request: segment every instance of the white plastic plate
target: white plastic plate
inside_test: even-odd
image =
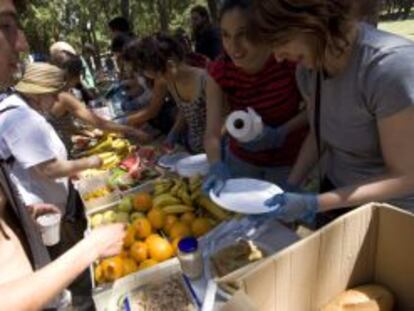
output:
[[[236,212],[242,214],[261,214],[270,212],[277,209],[280,206],[269,207],[264,204],[266,200],[279,193],[283,193],[282,189],[276,185],[266,181],[244,178],[237,179],[233,179],[227,180],[225,186],[219,196],[217,196],[210,190],[210,199],[223,208],[233,212]]]

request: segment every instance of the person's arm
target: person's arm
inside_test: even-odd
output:
[[[220,86],[209,76],[207,80],[206,90],[207,98],[207,121],[206,132],[204,142],[204,146],[210,163],[221,161],[221,133],[222,127],[224,123],[222,110],[225,105],[225,98],[224,93]]]
[[[299,154],[295,164],[291,171],[291,172],[286,182],[291,185],[300,186],[305,180],[309,174],[313,167],[314,168],[318,161],[318,156],[315,136],[310,130],[302,146]]]
[[[373,201],[381,202],[394,198],[402,197],[413,193],[414,185],[414,145],[411,138],[414,134],[414,106],[403,110],[394,115],[378,120],[378,126],[381,148],[387,170],[386,174],[377,178],[361,183],[337,189],[334,191],[319,195],[318,199],[320,207],[320,211],[326,211],[342,207],[357,206],[361,204]]]
[[[72,283],[75,278],[87,268],[97,259],[116,255],[121,251],[124,237],[124,225],[120,224],[116,224],[99,228],[94,230],[86,237],[57,259],[43,268],[29,275],[0,285],[0,296],[2,299],[0,310],[39,310],[43,308],[68,286]]]
[[[128,116],[126,123],[133,126],[140,126],[152,119],[156,117],[160,111],[162,107],[164,99],[167,94],[167,86],[165,82],[157,80],[155,80],[153,88],[152,97],[148,106],[140,110],[135,113]]]
[[[72,176],[84,170],[91,168],[99,168],[102,164],[102,160],[97,156],[90,156],[92,157],[83,158],[76,160],[62,160],[54,159],[40,163],[32,168],[36,170],[41,174],[51,179],[55,179],[63,177],[67,177]]]
[[[55,111],[61,112],[63,106],[68,112],[69,112],[77,118],[94,127],[109,131],[125,133],[132,134],[136,129],[107,120],[104,119],[95,114],[90,110],[88,109],[72,95],[69,93],[65,92],[60,94],[59,95],[59,101]]]
[[[284,124],[284,126],[286,129],[286,134],[288,134],[295,131],[296,130],[302,128],[304,128],[308,123],[307,111],[306,110],[302,110],[304,111],[301,111],[294,117]]]
[[[186,126],[186,122],[183,114],[180,110],[179,112],[178,110],[175,122],[171,130],[172,131],[175,133],[180,133],[184,130]]]

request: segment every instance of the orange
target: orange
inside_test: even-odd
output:
[[[121,257],[117,256],[103,260],[102,264],[102,268],[104,273],[105,278],[109,281],[112,282],[122,277],[123,275],[123,261]]]
[[[135,261],[131,258],[123,258],[123,274],[126,275],[136,272],[138,270],[138,266]]]
[[[128,253],[127,249],[124,249],[120,252],[119,257],[123,258],[127,258],[128,257]]]
[[[180,218],[181,222],[185,223],[190,226],[191,226],[192,222],[196,219],[196,215],[195,217],[194,213],[190,212],[187,212],[183,214]]]
[[[178,243],[180,242],[181,238],[179,237],[180,238],[175,238],[172,243],[172,247],[173,247],[174,254],[177,254],[178,252]]]
[[[151,234],[150,236],[146,238],[145,242],[148,247],[153,240],[157,240],[157,239],[162,237],[158,234]]]
[[[150,209],[152,208],[152,198],[149,194],[144,192],[139,192],[141,193],[137,193],[133,198],[133,206],[136,211],[142,212],[146,212]]]
[[[164,225],[166,217],[166,215],[160,208],[156,208],[154,207],[148,212],[147,217],[151,224],[153,228],[157,229],[157,230],[162,228]]]
[[[135,220],[132,225],[134,227],[135,231],[135,238],[138,239],[144,239],[149,236],[152,232],[152,226],[148,219],[144,218],[139,218]]]
[[[159,237],[160,238],[155,238],[151,240],[148,246],[149,253],[151,258],[156,260],[159,262],[161,262],[170,258],[173,256],[173,249],[170,243],[166,239]]]
[[[146,244],[146,243],[139,241],[135,242],[134,242],[130,248],[130,256],[138,262],[140,262],[146,260],[148,257],[148,248]]]
[[[169,234],[171,228],[176,221],[177,223],[178,218],[174,215],[170,215],[172,214],[168,215],[167,214],[164,224],[163,229],[165,233]]]
[[[175,239],[181,237],[186,237],[191,235],[191,231],[189,226],[183,222],[177,221],[178,222],[174,223],[170,230],[170,231],[169,235],[171,239]]]
[[[96,266],[94,274],[95,278],[95,281],[99,284],[105,283],[106,280],[105,280],[103,268],[101,264],[100,264]]]
[[[200,217],[195,219],[191,226],[192,234],[193,232],[194,236],[199,237],[207,233],[212,227],[212,226],[209,219]]]
[[[156,265],[158,262],[156,260],[152,259],[148,259],[144,261],[139,265],[139,270],[145,269]]]
[[[134,226],[129,226],[127,230],[126,234],[124,238],[124,242],[123,246],[127,248],[131,246],[134,242],[135,241],[135,237],[136,231]]]

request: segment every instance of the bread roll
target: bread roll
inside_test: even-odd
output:
[[[320,311],[393,311],[394,300],[393,295],[384,287],[376,285],[365,285],[344,292],[339,295]]]

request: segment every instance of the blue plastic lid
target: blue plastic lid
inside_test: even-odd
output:
[[[197,251],[198,247],[198,242],[196,238],[192,237],[188,237],[181,239],[178,244],[178,247],[181,252],[186,253],[191,253]]]

